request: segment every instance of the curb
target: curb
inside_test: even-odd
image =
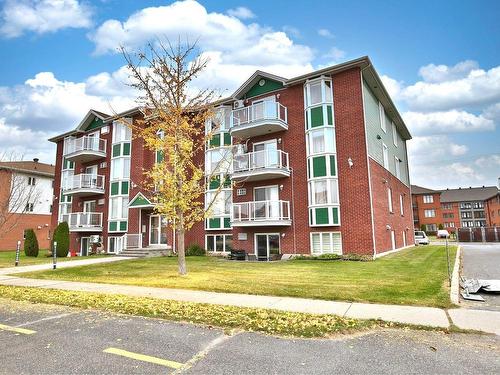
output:
[[[453,304],[458,305],[459,303],[459,277],[460,261],[461,247],[462,246],[458,245],[456,255],[455,262],[452,274],[452,277],[450,291],[450,299]]]

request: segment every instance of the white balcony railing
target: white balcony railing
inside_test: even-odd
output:
[[[275,200],[277,201],[253,201],[241,203],[234,203],[232,215],[233,219],[233,223],[258,222],[260,221],[265,222],[269,222],[290,221],[290,208],[289,201]]]
[[[142,234],[126,234],[121,238],[123,239],[122,243],[123,249],[138,249],[142,248]]]
[[[263,150],[242,154],[235,154],[233,161],[233,172],[247,172],[267,168],[289,169],[289,160],[288,153],[278,150]]]
[[[70,230],[87,229],[102,229],[102,222],[103,214],[94,212],[80,212],[76,213],[62,214],[62,220],[68,223]]]
[[[264,101],[249,106],[237,109],[232,111],[231,122],[231,127],[234,127],[264,120],[280,120],[285,123],[287,123],[287,108],[279,103],[272,101]]]
[[[71,177],[66,181],[63,181],[63,191],[71,192],[73,190],[96,190],[104,192],[104,176],[100,175],[90,174],[79,174]]]
[[[96,137],[84,136],[77,138],[71,139],[67,139],[65,143],[64,154],[66,156],[78,152],[88,151],[100,153],[106,153],[106,140]]]

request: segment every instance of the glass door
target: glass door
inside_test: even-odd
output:
[[[266,261],[271,259],[273,255],[278,255],[280,252],[279,233],[275,233],[271,234],[255,234],[255,251],[257,259],[261,261]]]
[[[265,99],[257,100],[252,102],[253,114],[253,120],[256,121],[264,119],[273,119],[277,118],[276,111],[276,107],[275,96],[264,98]]]
[[[254,200],[258,202],[255,203],[255,210],[256,218],[265,219],[279,219],[279,193],[278,186],[273,186],[254,188]],[[256,203],[261,202],[263,203]]]
[[[166,218],[162,218],[160,215],[150,215],[150,238],[149,245],[162,245],[167,244],[167,222]]]
[[[275,138],[274,140],[253,144],[254,155],[254,159],[253,161],[254,167],[278,167],[278,161],[277,142]]]
[[[81,246],[80,255],[82,256],[86,256],[88,255],[88,251],[90,244],[90,238],[88,237],[81,237]]]

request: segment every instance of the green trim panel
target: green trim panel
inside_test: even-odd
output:
[[[332,176],[336,176],[336,168],[335,157],[334,155],[330,155],[330,175]]]
[[[333,113],[331,104],[326,106],[327,112],[327,125],[333,125]]]
[[[140,193],[129,203],[129,207],[142,206],[152,205],[152,203],[141,193]]]
[[[333,222],[331,222],[335,225],[338,225],[339,223],[339,211],[338,207],[332,207],[332,214]]]
[[[119,193],[119,182],[112,182],[111,185],[111,195],[118,195]]]
[[[220,228],[221,225],[220,218],[209,218],[208,228],[213,229]]]
[[[231,219],[229,217],[225,217],[224,220],[224,228],[231,228]]]
[[[125,156],[129,156],[130,154],[131,144],[127,142],[123,144],[123,155]]]
[[[125,221],[121,221],[119,227],[120,227],[120,231],[127,231],[127,223],[129,222]]]
[[[328,208],[324,207],[321,208],[315,208],[315,214],[316,224],[319,225],[325,224],[329,224],[329,219]]]
[[[117,231],[117,226],[118,222],[114,221],[110,221],[109,224],[109,229],[110,233],[112,231]]]
[[[120,156],[121,150],[121,144],[115,144],[114,146],[113,144],[112,152],[112,156],[115,157]]]
[[[310,109],[311,113],[311,127],[315,127],[322,126],[324,125],[323,114],[323,107],[321,106]]]
[[[326,157],[324,156],[320,156],[316,157],[313,157],[313,177],[322,177],[327,175],[326,161]]]
[[[121,184],[121,194],[124,195],[128,195],[129,191],[128,192],[129,186],[129,182],[127,181],[123,181]]]
[[[209,184],[209,189],[216,189],[218,188],[220,184],[220,180],[219,176],[214,176],[211,180]]]
[[[211,148],[216,147],[220,147],[220,134],[213,134],[213,135],[209,142],[209,145]]]
[[[97,117],[95,117],[93,121],[89,124],[85,130],[87,131],[99,128],[103,126],[104,125],[102,120]]]
[[[231,145],[232,142],[231,137],[229,133],[224,133],[224,145],[227,146]]]
[[[259,78],[256,84],[253,85],[246,93],[245,97],[248,98],[261,95],[265,93],[277,90],[283,88],[283,84],[280,82],[276,81],[266,78]],[[260,87],[259,81],[263,80],[262,79],[265,81],[264,85]]]

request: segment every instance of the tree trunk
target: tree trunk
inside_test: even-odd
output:
[[[177,242],[178,264],[178,269],[179,275],[187,275],[187,271],[185,255],[185,235],[184,224],[182,214],[178,224],[177,235]]]

